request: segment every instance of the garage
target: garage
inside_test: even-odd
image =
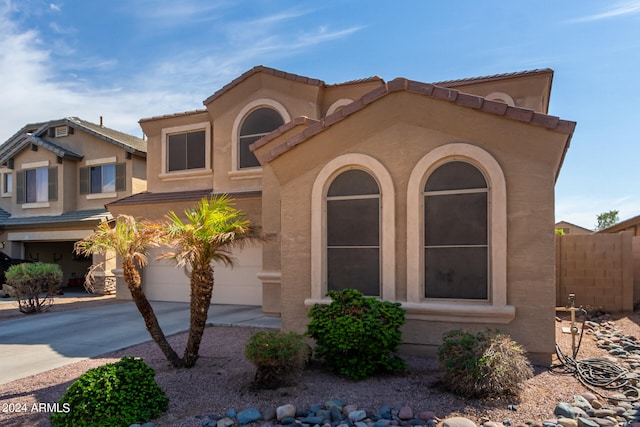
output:
[[[261,271],[262,259],[262,247],[246,247],[234,255],[237,261],[235,267],[226,267],[222,264],[214,266],[214,275],[215,281],[212,299],[212,303],[221,304],[262,305],[262,284],[256,275]],[[155,260],[164,251],[158,247],[150,251],[149,264],[143,269],[143,288],[148,298],[153,301],[190,302],[190,295],[189,280],[183,268],[177,268],[174,260]]]

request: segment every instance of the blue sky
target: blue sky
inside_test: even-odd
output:
[[[0,141],[4,141],[26,124],[74,115],[96,123],[102,115],[106,125],[141,137],[139,118],[203,108],[202,101],[238,75],[258,64],[334,83],[377,75],[388,81],[398,77],[430,82],[544,68],[555,69],[549,114],[579,123],[556,186],[556,218],[590,228],[595,227],[597,214],[616,208],[622,220],[640,214],[640,137],[636,127],[640,119],[640,1],[546,0],[529,3],[514,1],[440,1],[412,0],[391,2],[355,0],[304,2],[297,0],[54,0],[0,0]]]

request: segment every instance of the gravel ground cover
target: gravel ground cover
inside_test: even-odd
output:
[[[312,363],[292,385],[274,390],[252,390],[251,383],[255,369],[243,356],[244,345],[248,338],[259,329],[234,327],[208,327],[205,332],[198,362],[194,368],[176,370],[169,367],[154,343],[149,342],[2,385],[0,385],[0,410],[8,408],[0,414],[0,426],[49,426],[47,409],[37,410],[40,403],[55,403],[75,379],[90,368],[119,360],[122,356],[139,356],[155,369],[157,382],[162,386],[170,400],[169,411],[153,422],[158,426],[202,426],[203,420],[227,413],[231,408],[240,411],[254,407],[261,411],[272,410],[281,405],[291,404],[299,408],[307,408],[314,404],[322,404],[333,399],[340,399],[344,404],[374,411],[384,405],[400,408],[410,406],[415,412],[431,411],[441,419],[458,415],[467,417],[477,422],[491,420],[497,422],[509,421],[512,425],[539,424],[553,416],[557,402],[573,402],[574,395],[590,391],[571,375],[560,375],[542,367],[536,367],[535,376],[524,384],[520,401],[462,399],[440,390],[438,365],[435,358],[406,357],[410,369],[405,374],[380,376],[361,381],[354,381],[332,375],[320,363]],[[640,336],[639,316],[634,312],[612,318],[616,328],[630,336]],[[591,335],[585,334],[577,359],[608,356]],[[568,317],[563,315],[556,323],[557,343],[569,353],[571,348],[571,336],[561,331],[569,325]],[[177,349],[183,349],[186,338],[184,333],[169,338]],[[59,310],[72,309],[74,301],[57,305]],[[26,407],[27,411],[8,411],[10,404]],[[509,405],[517,404],[517,410],[510,410]],[[106,299],[106,303],[118,303],[113,300]]]

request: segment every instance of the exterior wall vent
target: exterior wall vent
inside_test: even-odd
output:
[[[69,135],[69,127],[67,126],[60,126],[55,128],[55,137],[57,138],[61,137],[65,137]]]

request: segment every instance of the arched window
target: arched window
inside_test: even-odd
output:
[[[368,173],[359,169],[351,169],[341,173],[333,180],[328,189],[326,199],[327,286],[328,290],[357,289],[367,296],[380,296],[380,191],[377,181]]]
[[[249,148],[250,145],[272,131],[284,124],[284,120],[278,112],[271,108],[263,107],[254,110],[246,116],[240,128],[238,146],[238,168],[247,168],[260,167],[260,164],[255,156]]]
[[[449,143],[433,149],[418,161],[409,178],[407,198],[407,302],[402,304],[415,319],[476,323],[508,323],[515,318],[515,307],[507,303],[507,197],[505,176],[499,163],[490,153],[479,147],[468,143]]]
[[[452,161],[443,164],[433,171],[427,180],[424,189],[424,298],[439,298],[487,300],[489,296],[488,289],[489,242],[488,237],[488,190],[487,182],[481,171],[469,163],[462,161]]]

